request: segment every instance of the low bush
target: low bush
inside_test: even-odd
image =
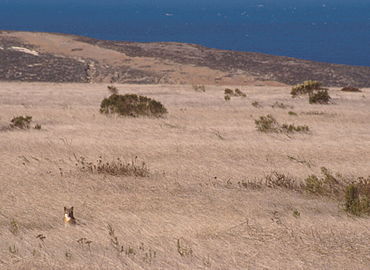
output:
[[[309,132],[309,127],[306,125],[300,125],[296,126],[293,124],[282,124],[281,127],[282,131],[288,133],[300,132],[305,133]]]
[[[275,108],[286,109],[288,108],[293,109],[293,106],[287,105],[283,103],[276,102],[270,107]]]
[[[348,87],[344,87],[340,90],[342,91],[347,92],[363,92],[358,88],[350,86],[346,86]]]
[[[260,116],[260,118],[256,120],[255,121],[256,127],[258,131],[263,132],[279,132],[280,128],[280,126],[276,120],[272,115],[269,114],[265,116]]]
[[[108,114],[116,113],[123,116],[129,116],[134,117],[143,116],[156,117],[160,117],[167,113],[167,109],[159,102],[153,99],[149,98],[145,96],[141,96],[134,94],[128,94],[124,95],[112,94],[110,97],[106,98],[101,102],[100,111],[101,113]]]
[[[277,121],[272,115],[268,114],[267,116],[260,116],[260,118],[256,120],[255,121],[256,127],[258,131],[268,133],[266,132],[281,133],[294,133],[296,132],[305,133],[309,132],[309,127],[305,125],[300,126],[296,126],[293,124],[284,124],[280,125]]]
[[[308,80],[310,81],[305,81],[304,83],[293,86],[292,90],[291,91],[291,95],[294,97],[300,95],[308,94],[314,91],[314,90],[318,90],[322,89],[322,86],[320,82],[316,81]]]
[[[370,181],[359,178],[359,182],[350,184],[346,187],[345,192],[345,198],[344,209],[351,214],[359,216],[363,214],[370,214]]]
[[[305,179],[305,181],[303,185],[303,189],[313,194],[329,196],[330,197],[339,198],[343,192],[345,188],[346,181],[339,175],[334,176],[327,168],[323,167],[321,168],[322,178],[315,175],[312,175]]]
[[[265,186],[272,188],[277,188],[277,187],[291,190],[295,190],[299,187],[296,184],[296,180],[293,178],[287,175],[280,173],[276,172],[272,172],[272,173],[266,176],[265,179]]]
[[[328,92],[329,91],[325,89],[323,90],[318,90],[313,92],[309,94],[309,103],[311,104],[315,103],[322,104],[327,104],[330,102],[331,98]]]
[[[235,90],[235,96],[246,97],[246,94],[237,88]]]
[[[82,171],[87,172],[99,174],[106,174],[116,176],[129,176],[144,177],[149,176],[149,170],[145,162],[138,162],[136,157],[130,162],[125,162],[119,158],[112,160],[104,161],[101,155],[95,162],[89,161],[84,157],[76,158],[76,167]]]
[[[259,102],[255,101],[251,103],[252,106],[257,108],[261,108],[262,106]]]
[[[297,116],[297,113],[293,112],[294,111],[289,111],[288,114],[292,116]]]
[[[234,90],[227,88],[224,91],[225,97],[227,96],[229,97],[228,101],[232,96],[237,97],[246,97],[246,94],[239,89],[237,88]],[[225,99],[226,101],[226,98]]]
[[[206,90],[205,86],[203,85],[194,85],[192,86],[195,91],[200,92],[205,92]]]
[[[18,116],[11,119],[11,122],[10,127],[12,128],[25,129],[29,129],[32,120],[32,116]]]
[[[231,89],[227,88],[224,90],[224,94],[226,95],[233,96],[234,95],[234,91]]]

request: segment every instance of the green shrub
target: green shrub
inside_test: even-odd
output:
[[[255,120],[256,127],[258,131],[264,132],[285,133],[290,133],[299,132],[304,133],[309,132],[309,127],[305,125],[301,126],[296,126],[293,124],[284,124],[280,125],[277,121],[272,115],[268,114],[267,116],[262,116],[257,120]]]
[[[246,94],[237,88],[235,90],[235,96],[246,97]]]
[[[257,120],[255,120],[256,127],[258,131],[263,132],[279,132],[280,128],[279,124],[278,123],[274,117],[271,115],[269,114],[265,116],[259,116],[261,117]]]
[[[297,116],[297,113],[293,112],[294,111],[289,111],[288,114],[292,116]]]
[[[324,89],[325,90],[318,90],[310,93],[309,96],[309,103],[311,104],[315,103],[322,104],[328,104],[331,99],[330,95],[328,94],[328,90]]]
[[[300,217],[300,213],[299,210],[295,209],[293,211],[293,215],[295,218],[299,218]]]
[[[308,80],[310,81],[305,81],[304,83],[293,86],[292,90],[291,91],[291,95],[294,97],[298,95],[308,94],[315,90],[319,90],[323,88],[321,88],[321,83],[317,81]]]
[[[224,93],[225,95],[234,96],[234,91],[232,89],[226,88],[224,91]]]
[[[309,177],[305,179],[304,189],[309,192],[315,194],[322,194],[323,192],[323,181],[316,176],[314,175],[310,175]]]
[[[359,216],[363,214],[370,214],[370,180],[360,179],[359,182],[348,185],[345,190],[345,195],[344,210],[352,214]]]
[[[136,117],[141,116],[160,117],[167,113],[166,108],[159,102],[153,99],[143,96],[139,96],[135,94],[130,94],[122,95],[112,94],[110,97],[106,98],[101,102],[100,111],[102,113],[109,114],[116,113],[123,116],[129,116]]]
[[[11,119],[11,123],[10,126],[11,128],[28,129],[30,128],[30,124],[32,120],[32,116],[18,116]]]
[[[305,179],[305,184],[304,182],[303,188],[307,191],[314,194],[320,195],[324,195],[335,198],[340,199],[343,193],[345,187],[345,183],[344,179],[339,179],[342,177],[339,175],[335,176],[326,168],[322,166],[321,171],[323,177],[319,177],[312,175]]]
[[[225,96],[227,95],[231,97],[231,96],[240,97],[246,97],[246,94],[239,89],[237,88],[234,90],[227,88],[224,91]]]

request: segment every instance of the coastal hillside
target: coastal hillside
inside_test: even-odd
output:
[[[136,93],[161,102],[169,112],[161,117],[122,117],[99,113],[101,101],[109,95],[107,84],[0,82],[0,269],[19,270],[39,269],[46,270],[127,270],[160,269],[199,270],[336,269],[369,270],[370,214],[368,202],[370,195],[370,125],[370,88],[364,88],[359,92],[344,92],[337,88],[330,88],[331,105],[309,104],[308,98],[290,98],[291,87],[255,86],[237,86],[242,95],[225,100],[225,86],[206,86],[206,92],[196,91],[189,85],[114,85],[120,95]],[[74,206],[75,225],[64,225],[64,208]],[[259,123],[267,115],[276,121],[261,130]],[[31,121],[24,126],[11,120],[20,115]],[[343,190],[358,191],[350,197]]]
[[[156,43],[146,43],[111,41],[98,40],[79,36],[60,34],[29,32],[0,31],[0,80],[5,81],[74,82],[146,84],[198,84],[221,85],[266,85],[275,86],[300,83],[305,80],[317,80],[328,86],[341,86],[370,87],[370,67],[341,65],[302,60],[293,58],[248,52],[241,52],[213,49],[193,44],[160,42]]]

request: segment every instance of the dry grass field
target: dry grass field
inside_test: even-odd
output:
[[[98,112],[101,100],[109,95],[105,84],[1,83],[0,90],[0,269],[370,269],[370,217],[354,217],[345,212],[340,202],[332,199],[279,188],[249,188],[242,183],[257,182],[275,171],[302,181],[311,174],[319,175],[323,166],[346,177],[368,177],[370,173],[370,89],[363,89],[363,93],[345,93],[335,89],[330,90],[334,105],[310,105],[306,98],[290,98],[290,87],[255,86],[241,87],[247,97],[232,97],[230,101],[224,101],[224,87],[206,85],[206,92],[197,92],[190,86],[144,85],[116,85],[121,93],[138,93],[160,100],[170,112],[163,118],[126,118],[102,115]],[[106,160],[121,158],[129,162],[137,157],[138,163],[144,160],[150,171],[149,177],[126,177],[84,172],[75,166],[77,156],[93,161],[101,156]],[[265,134],[256,130],[255,119],[271,113],[279,122],[310,126],[309,134]],[[34,122],[42,126],[41,130],[8,130],[10,119],[19,115],[31,115]],[[65,227],[63,223],[63,206],[73,206],[80,225]],[[271,107],[276,101],[295,107],[286,109]],[[256,107],[251,105],[255,100],[262,106]],[[288,111],[293,111],[298,115],[289,115]]]

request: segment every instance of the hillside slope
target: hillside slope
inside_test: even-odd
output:
[[[363,89],[363,93],[346,93],[333,88],[329,91],[336,105],[311,105],[304,99],[292,99],[289,94],[290,87],[245,87],[246,97],[232,97],[230,101],[224,101],[224,86],[207,86],[206,92],[195,92],[191,86],[175,85],[116,85],[121,93],[138,93],[161,101],[170,113],[163,118],[139,118],[109,117],[99,113],[99,104],[108,93],[105,84],[75,84],[0,82],[0,269],[49,269],[58,270],[105,269],[178,269],[183,270],[206,269],[212,270],[279,269],[369,269],[370,217],[354,217],[345,212],[341,203],[334,199],[279,187],[258,186],[274,171],[303,183],[306,177],[313,174],[320,175],[320,169],[323,165],[334,174],[339,173],[348,179],[370,175],[369,161],[370,153],[370,89]],[[146,161],[150,173],[148,177],[123,176],[89,172],[76,165],[76,158],[82,157],[94,163],[101,156],[106,161],[121,159],[130,163],[138,155],[137,164]],[[256,130],[255,119],[270,113],[281,123],[310,126],[310,134],[285,134],[263,133]],[[42,126],[41,130],[12,130],[7,128],[15,115],[31,115],[34,122]],[[73,206],[80,225],[73,227],[63,227],[63,206]],[[283,103],[286,107],[273,106],[276,102]],[[252,106],[252,102],[259,102],[259,107]],[[296,115],[287,114],[289,110],[295,111]]]
[[[0,80],[7,80],[63,82],[97,82],[155,84],[161,83],[172,84],[251,85],[265,84],[270,85],[295,84],[309,79],[318,80],[327,86],[343,86],[350,85],[358,87],[370,87],[370,67],[352,66],[323,63],[257,53],[232,51],[212,49],[197,45],[181,43],[146,43],[106,41],[71,35],[44,33],[1,31],[0,36]]]

